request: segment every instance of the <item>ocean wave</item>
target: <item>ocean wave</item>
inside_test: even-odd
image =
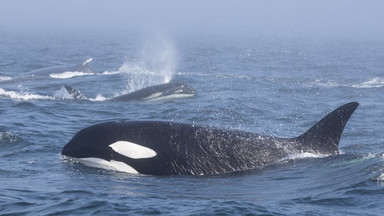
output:
[[[384,167],[381,167],[379,170],[380,175],[377,176],[376,179],[373,179],[381,183],[383,183],[384,181]],[[375,155],[382,161],[384,160],[384,153],[379,153],[381,154]],[[382,164],[382,162],[380,163]]]
[[[19,141],[20,139],[19,137],[9,132],[0,132],[0,144],[13,143]]]
[[[118,71],[105,71],[100,74],[107,75],[114,75],[124,73],[124,71],[116,70]]]
[[[104,101],[109,99],[105,97],[101,94],[98,94],[95,98],[91,98],[88,100],[93,101]]]
[[[353,85],[352,86],[352,87],[357,88],[379,88],[384,87],[384,79],[382,78],[381,78],[375,77],[377,78],[373,78],[367,81],[365,81],[361,83]]]
[[[381,156],[377,154],[372,153],[368,153],[368,154],[363,156],[362,159],[365,160],[374,158],[379,157],[380,159]]]
[[[65,88],[64,85],[63,87],[55,92],[54,91],[54,96],[55,98],[66,99],[74,99],[68,92]]]
[[[383,182],[384,180],[384,173],[382,173],[377,177],[377,181]]]
[[[42,100],[54,100],[55,98],[50,96],[44,95],[35,94],[31,93],[25,92],[8,91],[1,88],[0,89],[0,96],[9,98],[17,100],[37,100],[35,99]]]
[[[311,87],[314,86],[326,87],[327,88],[342,87],[343,85],[335,81],[329,80],[324,80],[318,79],[313,82],[311,82],[309,86]]]
[[[343,87],[358,88],[379,88],[384,87],[384,79],[376,77],[359,83],[345,83],[339,82],[332,80],[326,80],[318,79],[313,82],[312,81],[309,85],[310,87],[315,86],[317,86],[329,88]]]
[[[0,81],[7,81],[12,80],[12,77],[4,76],[0,76]]]
[[[63,87],[55,92],[54,91],[54,96],[55,98],[64,99],[68,99],[72,100],[73,99],[77,99],[72,96],[74,95],[69,94],[65,87]],[[109,98],[104,97],[102,94],[98,94],[95,98],[84,98],[84,100],[95,101],[104,101],[108,99]]]

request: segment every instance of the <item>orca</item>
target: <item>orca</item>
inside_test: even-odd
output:
[[[33,77],[35,78],[40,77],[59,78],[69,78],[77,76],[90,75],[94,74],[95,73],[91,68],[89,65],[92,60],[92,58],[87,59],[87,60],[80,64],[73,65],[69,65],[53,66],[39,69],[28,72],[20,76],[24,77],[22,78]]]
[[[162,84],[150,86],[130,93],[108,99],[106,101],[120,102],[139,101],[137,100],[146,101],[151,101],[169,99],[176,98],[180,98],[191,97],[195,95],[195,90],[190,86],[184,83],[165,83],[167,84]],[[87,99],[87,97],[82,94],[78,91],[69,86],[64,86],[68,93],[72,98],[79,99]]]
[[[329,114],[300,136],[292,138],[283,138],[268,136],[237,130],[223,129],[207,126],[200,126],[192,124],[163,121],[131,121],[107,122],[94,125],[81,130],[64,146],[61,152],[64,157],[79,161],[87,165],[134,173],[156,175],[216,175],[259,168],[273,164],[293,154],[308,153],[328,155],[335,155],[339,153],[339,143],[344,127],[359,104],[355,102],[351,102],[340,107]]]

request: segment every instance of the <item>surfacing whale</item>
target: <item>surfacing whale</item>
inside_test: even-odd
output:
[[[206,126],[199,126],[192,124],[158,121],[107,122],[88,127],[79,131],[62,149],[62,155],[81,162],[87,165],[132,173],[159,175],[210,175],[221,174],[258,168],[275,163],[289,155],[306,152],[316,154],[333,155],[338,153],[338,146],[342,133],[347,122],[359,104],[355,102],[351,102],[340,107],[329,114],[300,136],[293,138],[281,138],[269,136],[263,136],[258,134],[236,130],[227,130]]]
[[[66,65],[47,67],[35,70],[19,75],[15,77],[7,77],[0,81],[3,84],[14,83],[33,80],[38,79],[66,79],[75,77],[80,76],[91,75],[96,74],[89,65],[92,60],[92,57],[80,64],[74,65]]]
[[[180,98],[191,97],[195,95],[195,90],[190,86],[184,83],[178,83],[169,83],[150,86],[130,93],[108,99],[106,101],[120,102],[139,101],[137,100],[146,101],[151,101],[169,99],[176,98]],[[78,91],[69,86],[64,86],[68,93],[72,98],[79,99],[87,99],[87,97],[82,94]]]
[[[65,65],[48,67],[35,70],[26,73],[22,75],[21,76],[25,78],[30,77],[39,77],[62,78],[69,78],[77,76],[90,75],[94,74],[95,73],[91,68],[89,65],[92,60],[92,58],[90,58],[83,62],[84,63],[73,65]]]

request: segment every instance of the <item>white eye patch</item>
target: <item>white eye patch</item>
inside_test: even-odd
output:
[[[118,141],[109,145],[114,151],[120,154],[133,159],[138,159],[151,158],[156,156],[157,154],[155,151],[149,148],[142,146],[138,144],[126,141]]]

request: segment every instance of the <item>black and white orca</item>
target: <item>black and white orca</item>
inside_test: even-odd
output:
[[[108,99],[106,101],[122,102],[122,101],[126,102],[138,100],[145,101],[151,101],[168,99],[179,98],[191,97],[195,95],[195,90],[191,86],[184,83],[178,83],[169,83],[150,86],[130,93]],[[68,93],[72,98],[79,99],[88,99],[83,94],[69,86],[64,86]]]
[[[263,136],[248,132],[236,130],[227,130],[206,126],[199,126],[191,124],[159,121],[106,122],[85,128],[78,132],[62,149],[62,155],[75,159],[87,165],[134,173],[157,175],[210,175],[221,174],[258,168],[275,163],[290,155],[306,152],[316,154],[330,155],[339,154],[338,146],[342,133],[347,122],[359,104],[355,102],[351,102],[340,107],[329,114],[300,136],[293,138],[281,138],[269,136]]]

